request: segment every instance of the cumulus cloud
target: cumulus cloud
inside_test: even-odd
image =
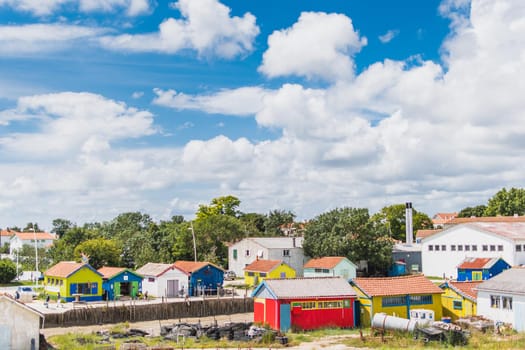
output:
[[[19,98],[16,109],[0,112],[0,119],[6,124],[22,120],[37,120],[39,125],[39,132],[14,133],[0,138],[0,153],[6,157],[31,158],[56,158],[79,152],[91,153],[97,151],[108,149],[111,142],[129,138],[134,138],[152,134],[155,132],[151,113],[128,107],[123,103],[107,99],[99,95],[88,93],[66,92],[62,93],[30,96]]]
[[[8,6],[18,11],[29,12],[36,16],[47,16],[71,6],[75,7],[82,12],[112,12],[124,9],[125,14],[129,16],[136,16],[142,14],[147,13],[151,10],[152,4],[149,0],[0,0],[0,6]]]
[[[154,89],[154,93],[158,96],[154,99],[153,103],[158,105],[177,109],[200,110],[210,113],[217,114],[224,114],[240,116],[252,116],[263,108],[263,100],[271,91],[256,87],[244,87],[239,89],[227,90],[223,90],[215,94],[194,96],[171,90]]]
[[[46,51],[52,51],[64,49],[72,45],[78,44],[80,42],[85,42],[107,31],[107,29],[63,24],[29,24],[25,25],[14,25],[0,26],[0,54],[11,55],[17,55],[23,53],[32,53]]]
[[[106,36],[100,39],[103,46],[112,50],[122,50],[136,52],[157,52],[171,54],[184,50],[195,50],[200,55],[216,55],[223,58],[231,58],[251,52],[253,48],[253,42],[259,31],[255,18],[251,13],[246,13],[242,17],[230,16],[230,9],[216,0],[181,0],[173,4],[180,12],[183,19],[168,18],[159,25],[159,31],[154,33],[140,34],[126,34],[114,36]]]
[[[399,30],[388,30],[385,34],[381,35],[378,37],[380,41],[381,42],[385,44],[391,41],[398,35],[399,35]]]
[[[264,55],[259,71],[269,77],[290,76],[301,76],[310,79],[316,78],[331,81],[351,78],[354,73],[354,64],[351,56],[362,50],[360,49],[367,44],[367,39],[360,36],[354,29],[351,19],[341,14],[331,14],[311,12],[303,12],[296,23],[290,28],[274,32],[268,39],[268,48]]]

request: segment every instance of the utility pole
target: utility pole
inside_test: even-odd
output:
[[[194,261],[197,262],[197,256],[196,245],[196,241],[195,234],[192,221],[190,221],[190,229],[192,233],[193,243],[194,257]]]

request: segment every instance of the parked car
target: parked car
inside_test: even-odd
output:
[[[235,280],[236,278],[237,277],[235,272],[233,271],[226,271],[224,274],[224,280]]]
[[[19,286],[17,289],[17,290],[20,295],[25,294],[30,294],[34,300],[35,299],[38,297],[38,294],[32,287],[28,286]]]

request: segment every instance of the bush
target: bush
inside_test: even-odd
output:
[[[1,259],[0,262],[0,283],[8,283],[12,281],[16,276],[16,267],[15,263],[8,259]]]

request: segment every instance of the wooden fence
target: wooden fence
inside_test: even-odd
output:
[[[127,321],[132,322],[197,317],[203,317],[241,313],[253,312],[253,298],[245,297],[247,298],[191,299],[184,301],[153,303],[138,303],[131,301],[124,303],[114,304],[110,302],[104,305],[99,304],[95,306],[87,305],[75,308],[62,313],[45,313],[44,328],[79,326],[126,322]]]

